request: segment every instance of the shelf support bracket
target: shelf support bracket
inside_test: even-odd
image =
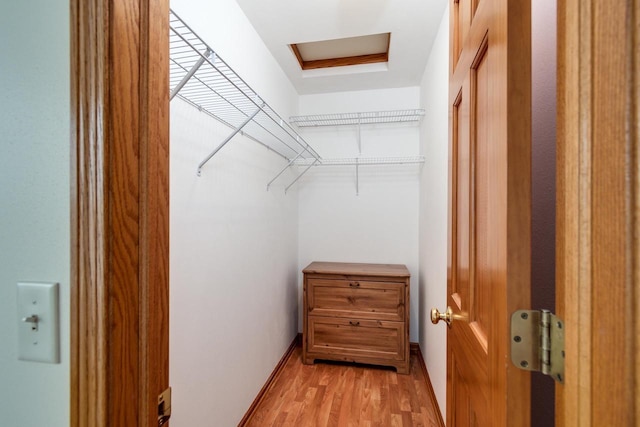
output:
[[[254,113],[247,117],[245,121],[232,132],[218,147],[201,162],[198,166],[197,172],[198,176],[201,176],[202,167],[224,146],[236,135],[241,132],[242,129],[261,111],[265,104],[262,104]]]
[[[356,158],[355,160],[356,178],[356,195],[359,196],[359,158]]]
[[[267,184],[267,191],[269,191],[270,187],[270,185],[286,171],[297,159],[301,157],[301,156],[304,151],[301,151],[295,158],[291,159],[285,167]]]
[[[302,171],[285,189],[285,194],[287,193],[288,189],[294,185],[308,170],[318,162],[318,161],[317,157],[313,162]]]
[[[358,113],[358,117],[357,134],[358,152],[360,156],[362,154],[361,143],[361,115],[362,114]]]
[[[171,92],[170,97],[170,101],[172,100],[203,64],[211,54],[211,51],[208,47],[203,55],[201,55],[200,59],[195,63],[191,69],[183,78],[174,88]]]

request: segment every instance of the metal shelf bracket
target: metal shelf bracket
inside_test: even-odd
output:
[[[355,160],[356,179],[356,195],[359,196],[359,160],[357,157]]]
[[[303,152],[302,150],[296,157],[289,161],[287,165],[267,184],[267,191],[269,191],[271,184],[285,172],[288,168],[294,164],[296,160],[298,160],[301,156]]]
[[[362,114],[358,113],[357,133],[358,153],[360,155],[362,154],[361,139],[361,115]]]
[[[207,59],[213,52],[207,47],[204,53],[200,58],[183,78],[172,90],[170,96],[170,102],[184,86],[193,76]]]
[[[202,167],[223,147],[236,135],[241,132],[242,128],[248,124],[260,112],[264,106],[263,103],[254,113],[247,117],[245,121],[237,128],[224,140],[219,144],[217,148],[212,152],[198,165],[197,174],[199,176],[201,176]]]
[[[319,159],[314,159],[312,163],[307,166],[285,189],[285,194],[286,194],[290,187],[294,185],[307,171],[319,161]]]

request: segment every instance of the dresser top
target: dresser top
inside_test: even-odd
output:
[[[303,273],[330,274],[369,276],[382,276],[405,277],[409,277],[410,273],[405,265],[401,264],[380,264],[358,263],[323,262],[311,262],[303,271]]]

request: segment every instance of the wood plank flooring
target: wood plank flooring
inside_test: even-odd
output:
[[[254,427],[279,426],[290,426],[294,427],[315,426],[319,427],[332,426],[345,427],[356,426],[377,427],[409,426],[440,427],[436,410],[431,398],[426,380],[416,355],[412,353],[410,375],[398,375],[393,368],[373,367],[366,365],[323,362],[312,365],[303,365],[301,361],[301,347],[297,346],[280,374],[257,407],[253,415],[246,425]]]

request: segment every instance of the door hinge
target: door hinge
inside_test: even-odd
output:
[[[162,426],[167,423],[171,415],[171,387],[169,387],[158,396],[158,427]]]
[[[564,383],[564,360],[565,356],[564,345],[564,325],[562,320],[548,310],[518,310],[511,316],[511,359],[513,364],[520,369],[532,371],[538,371],[550,376],[560,383]]]

